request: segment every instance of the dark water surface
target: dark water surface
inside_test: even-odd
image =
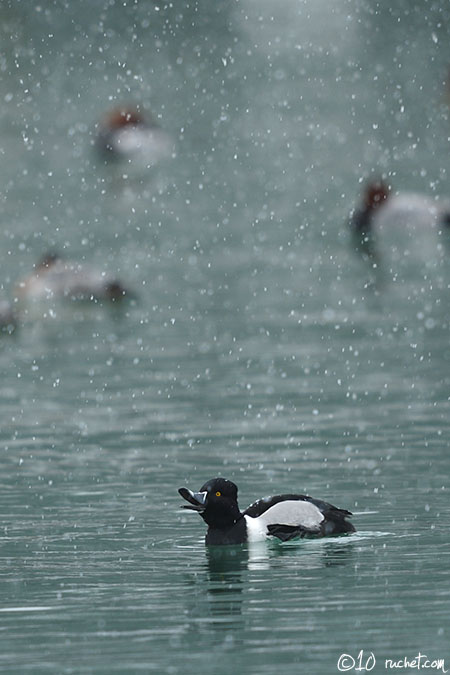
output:
[[[83,1],[73,3],[3,2],[0,8],[0,117],[1,279],[4,297],[12,297],[14,285],[49,248],[120,276],[136,291],[139,300],[124,307],[55,305],[34,308],[0,344],[0,645],[1,673],[279,673],[335,674],[340,654],[376,656],[375,673],[389,672],[384,661],[425,654],[450,664],[449,432],[450,360],[450,258],[445,254],[411,265],[404,259],[394,280],[375,272],[352,248],[345,221],[361,189],[359,181],[374,171],[388,173],[394,188],[450,197],[450,122],[444,82],[450,62],[449,3],[408,1],[394,3],[269,0],[175,3]],[[353,511],[357,534],[344,538],[205,550],[203,522],[194,514],[180,510],[179,486],[195,488],[219,474],[238,483],[241,507],[264,495],[292,491],[305,492]],[[176,155],[151,168],[124,164],[104,165],[91,147],[96,123],[105,111],[123,101],[142,102],[176,141]]]

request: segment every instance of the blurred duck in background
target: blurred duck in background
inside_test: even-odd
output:
[[[432,198],[419,193],[407,192],[393,193],[390,185],[379,178],[367,182],[364,188],[361,203],[350,215],[350,228],[357,250],[377,264],[381,262],[385,265],[388,259],[391,265],[402,260],[409,260],[430,262],[443,254],[442,236],[450,236],[450,200]]]
[[[169,135],[160,127],[150,114],[144,114],[138,107],[122,106],[111,111],[99,122],[96,142],[96,146],[101,156],[107,161],[115,161],[120,160],[129,162],[137,160],[150,166],[171,155],[173,151],[173,142]]]
[[[17,284],[15,291],[15,296],[19,302],[42,301],[56,299],[64,299],[97,302],[120,302],[125,299],[136,297],[120,281],[99,270],[80,263],[64,260],[57,254],[52,252],[45,255],[35,266],[33,273]]]

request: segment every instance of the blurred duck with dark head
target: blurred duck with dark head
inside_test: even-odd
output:
[[[118,302],[135,297],[119,280],[102,271],[84,264],[63,259],[56,252],[49,252],[36,264],[32,273],[16,285],[15,294],[18,302],[43,301],[55,299],[64,299],[95,302],[99,303],[108,302]]]
[[[124,105],[116,108],[107,113],[99,123],[97,128],[96,147],[101,157],[106,161],[126,161],[131,162],[137,160],[149,166],[155,164],[159,161],[170,156],[173,152],[174,146],[172,139],[160,126],[155,120],[150,113],[144,113],[139,106]]]
[[[390,184],[381,177],[367,181],[364,187],[360,204],[353,211],[350,216],[350,230],[356,249],[375,263],[398,262],[402,259],[429,261],[444,252],[442,237],[447,237],[450,232],[450,201],[414,192],[393,192]]]

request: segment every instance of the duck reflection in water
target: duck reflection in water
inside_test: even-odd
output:
[[[207,547],[206,552],[209,577],[211,581],[222,581],[226,582],[230,573],[237,575],[247,571],[268,570],[280,559],[293,560],[301,564],[304,569],[316,569],[322,567],[340,566],[348,563],[354,553],[351,539],[335,540],[305,541],[297,540],[289,543],[269,542],[261,542],[238,546],[222,547]]]
[[[207,595],[209,602],[209,609],[212,617],[235,617],[241,615],[242,609],[245,574],[248,568],[248,551],[241,546],[232,546],[228,547],[211,547],[206,550],[206,556],[208,575]]]
[[[310,572],[324,568],[345,566],[351,563],[353,556],[353,542],[348,538],[344,540],[304,540],[286,543],[272,542],[268,541],[234,546],[214,546],[206,548],[206,567],[208,575],[206,594],[202,599],[207,602],[207,611],[213,624],[215,619],[220,619],[219,626],[223,626],[224,619],[235,620],[242,612],[244,601],[249,598],[246,592],[255,583],[254,575],[262,573],[286,576],[295,575],[295,582],[297,586],[302,583],[297,571]]]

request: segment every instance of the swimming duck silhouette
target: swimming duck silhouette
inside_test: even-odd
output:
[[[355,532],[355,528],[347,519],[353,515],[349,511],[338,508],[328,503],[305,495],[293,494],[284,494],[260,499],[248,507],[244,512],[240,511],[237,500],[238,488],[232,481],[220,477],[209,480],[196,493],[184,487],[177,491],[189,503],[182,508],[198,512],[208,526],[205,542],[208,545],[230,545],[263,540],[274,536],[283,542],[298,537],[321,537]]]

